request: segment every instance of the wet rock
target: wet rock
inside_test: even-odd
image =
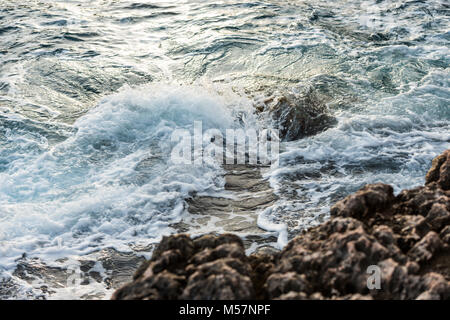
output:
[[[335,15],[332,11],[323,9],[315,9],[311,12],[310,17],[310,21],[315,21],[319,19],[320,18],[329,18],[335,16]]]
[[[417,263],[412,261],[408,261],[405,265],[409,274],[417,274],[420,270],[420,265]]]
[[[271,205],[278,199],[271,188],[269,183],[263,178],[261,166],[243,165],[230,165],[224,165],[225,190],[231,197],[224,197],[220,194],[204,196],[195,195],[191,198],[186,199],[188,207],[187,208],[191,216],[176,224],[170,225],[180,233],[201,228],[209,227],[212,225],[225,232],[233,232],[235,235],[227,234],[225,238],[208,235],[194,241],[194,246],[207,247],[214,247],[218,245],[214,241],[227,241],[243,243],[246,248],[264,246],[268,243],[273,243],[277,241],[271,232],[262,229],[258,227],[257,222],[259,213]],[[244,242],[238,236],[238,235],[246,237]]]
[[[390,35],[388,33],[384,33],[378,32],[377,33],[373,33],[367,38],[371,41],[375,41],[377,42],[382,41],[386,41],[390,39]]]
[[[312,89],[306,92],[297,94],[292,93],[277,97],[269,98],[266,102],[268,105],[268,111],[275,122],[275,126],[279,128],[280,137],[282,140],[289,141],[295,140],[322,132],[335,125],[336,119],[330,114],[326,105],[322,103]]]
[[[53,264],[49,265],[37,257],[29,257],[25,254],[17,261],[17,265],[10,278],[4,279],[0,279],[0,299],[8,297],[3,295],[4,292],[10,293],[11,297],[33,299],[47,299],[57,293],[60,289],[76,285],[84,286],[95,283],[100,284],[108,289],[116,289],[133,279],[132,276],[138,266],[145,262],[144,258],[139,256],[135,253],[117,251],[116,249],[110,248],[106,248],[92,252],[76,259],[72,259],[64,258],[56,260]],[[106,295],[102,292],[91,292],[80,297],[83,299],[103,299]],[[25,290],[19,290],[25,281],[30,286]],[[19,292],[13,292],[16,288]]]

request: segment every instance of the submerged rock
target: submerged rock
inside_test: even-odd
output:
[[[137,271],[133,281],[115,292],[113,299],[320,299],[450,299],[450,227],[448,179],[449,152],[445,151],[445,158],[438,157],[428,175],[426,186],[404,191],[395,197],[391,186],[380,184],[368,185],[332,206],[330,220],[297,236],[280,252],[259,252],[246,257],[241,238],[230,234],[217,236],[207,235],[193,240],[186,235],[176,235],[164,238],[150,260]],[[379,271],[379,278],[373,278],[372,270]]]

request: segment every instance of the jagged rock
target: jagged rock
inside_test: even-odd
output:
[[[396,238],[391,228],[385,225],[380,225],[382,226],[376,226],[373,231],[373,234],[378,241],[385,246],[395,245],[396,243]]]
[[[187,281],[184,276],[179,276],[165,270],[158,274],[152,275],[142,278],[137,281],[127,284],[115,292],[112,297],[113,300],[170,300],[177,299],[182,291],[183,283]]]
[[[226,243],[212,249],[211,248],[207,248],[195,254],[188,262],[196,266],[216,260],[224,258],[232,258],[245,261],[246,257],[243,247],[235,243]]]
[[[419,215],[416,216],[412,215],[395,215],[392,220],[392,223],[397,235],[397,243],[399,248],[404,252],[408,252],[429,230],[425,221],[425,218]]]
[[[312,89],[303,93],[296,94],[292,93],[283,95],[278,97],[273,97],[266,100],[268,112],[275,121],[275,126],[279,128],[280,138],[287,141],[297,140],[303,137],[313,135],[326,130],[335,124],[336,120],[329,112],[327,107],[316,95]]]
[[[446,300],[450,299],[450,287],[449,282],[441,275],[433,272],[427,274],[423,277],[422,284],[422,290],[425,290],[421,294],[416,297],[416,299],[421,300]]]
[[[379,183],[377,184],[367,185],[354,194],[347,197],[345,199],[338,202],[331,208],[331,215],[334,216],[351,217],[361,219],[369,217],[376,212],[380,212],[393,203],[395,198],[393,194],[393,188],[388,185]]]
[[[373,297],[369,295],[353,294],[349,294],[351,295],[347,295],[339,297],[332,297],[333,300],[373,300]]]
[[[265,253],[255,253],[249,257],[251,269],[252,270],[251,274],[252,278],[251,278],[254,285],[255,292],[256,298],[264,299],[266,295],[264,286],[268,277],[273,271],[275,264],[278,259],[278,254],[276,253],[269,254]]]
[[[307,280],[305,275],[294,272],[287,272],[285,273],[275,273],[269,276],[266,283],[266,289],[270,298],[276,298],[283,294],[291,292],[310,292],[309,283]]]
[[[382,290],[377,291],[374,295],[378,298],[413,299],[448,299],[450,296],[450,282],[445,279],[442,275],[433,272],[427,273],[423,276],[415,275],[415,274],[419,267],[416,263],[412,262],[408,263],[404,266],[399,264],[391,259],[387,259],[379,264],[381,269],[382,281]],[[386,295],[386,293],[390,293],[390,295]]]
[[[441,203],[435,203],[431,208],[426,217],[426,220],[433,230],[437,231],[441,230],[443,226],[448,225],[450,221],[450,212],[448,209],[450,206],[450,202],[446,205],[445,205]]]
[[[397,204],[393,206],[393,209],[396,213],[404,215],[418,215],[426,216],[431,208],[435,203],[441,203],[447,206],[450,201],[449,195],[435,184],[433,184],[423,187],[418,187],[411,190],[404,190],[397,196],[396,200]]]
[[[164,238],[154,252],[152,258],[141,266],[136,273],[133,281],[115,292],[113,299],[312,299],[358,300],[369,299],[450,299],[450,193],[446,188],[448,180],[446,173],[449,153],[445,152],[444,157],[436,158],[427,177],[427,185],[410,190],[405,190],[395,197],[391,186],[380,184],[368,185],[332,206],[330,220],[303,233],[290,241],[281,252],[264,251],[246,257],[242,240],[236,236],[228,234],[218,236],[208,235],[193,239],[186,235],[177,235]],[[370,270],[379,270],[379,288],[368,287]]]
[[[209,235],[205,235],[194,240],[194,242],[195,250],[198,251],[202,250],[206,248],[215,248],[221,244],[234,243],[244,248],[244,245],[241,239],[237,236],[233,234],[224,234],[219,236]]]
[[[168,237],[163,237],[163,238],[158,247],[154,250],[152,258],[153,259],[159,258],[163,253],[169,250],[175,250],[179,251],[180,255],[185,258],[191,256],[194,251],[194,243],[189,236],[182,234]]]
[[[251,279],[250,281],[248,266],[236,259],[227,258],[206,263],[199,266],[189,278],[185,289],[180,297],[181,299],[196,300],[230,300],[251,299],[254,295],[253,285]]]
[[[151,259],[145,263],[136,271],[133,282],[124,286],[115,292],[112,299],[249,299],[254,296],[254,290],[251,278],[251,270],[242,240],[234,235],[226,234],[218,236],[206,235],[193,240],[187,235],[182,234],[163,238],[160,244],[154,251]]]
[[[441,238],[443,242],[449,245],[450,245],[450,225],[448,225],[444,228],[443,228],[440,234],[440,238]]]
[[[307,293],[314,291],[320,292],[324,295],[329,297],[334,294],[343,295],[360,291],[366,293],[366,273],[367,266],[378,262],[389,256],[389,251],[372,236],[366,233],[361,225],[355,229],[346,231],[342,233],[338,232],[332,234],[324,240],[320,241],[309,238],[295,241],[293,245],[289,246],[281,253],[280,262],[268,280],[276,274],[288,274],[292,277],[292,272],[305,275],[309,285],[303,284],[303,290]],[[324,234],[330,230],[329,224],[334,224],[331,220],[315,230],[317,238],[322,238]],[[268,285],[267,290],[270,297],[275,297],[279,294],[287,293],[274,290]],[[348,224],[353,224],[353,219],[348,218]]]
[[[426,185],[430,184],[434,182],[438,184],[443,190],[450,190],[450,150],[446,150],[445,152],[437,157],[433,160],[431,169],[429,171],[426,176]]]
[[[414,261],[421,262],[430,260],[435,252],[441,248],[441,241],[437,233],[431,231],[413,247],[408,254]]]

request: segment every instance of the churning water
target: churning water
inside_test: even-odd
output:
[[[280,199],[262,213],[266,220],[284,226],[291,238],[300,230],[325,220],[331,204],[367,183],[380,181],[394,185],[396,191],[421,184],[432,158],[450,146],[450,80],[449,73],[450,7],[445,0],[413,1],[308,1],[226,1],[176,0],[156,1],[21,1],[0,0],[0,283],[11,288],[1,298],[63,297],[110,296],[111,289],[97,283],[84,285],[82,290],[66,290],[64,286],[41,292],[45,279],[31,284],[17,275],[18,259],[33,258],[47,265],[62,267],[67,262],[106,248],[127,252],[148,246],[174,231],[171,225],[182,220],[186,212],[185,198],[193,194],[216,194],[224,189],[223,170],[220,164],[211,163],[198,167],[176,164],[170,161],[172,131],[182,128],[191,130],[195,121],[202,121],[204,129],[265,128],[272,125],[266,114],[255,114],[254,106],[268,98],[308,89],[313,90],[337,121],[333,126],[313,136],[281,143],[280,164],[264,173]],[[101,274],[106,270],[97,263],[92,269]],[[148,256],[150,248],[139,253]]]

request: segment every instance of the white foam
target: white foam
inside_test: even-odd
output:
[[[270,232],[273,232],[277,233],[277,244],[279,249],[282,249],[288,242],[287,224],[281,223],[273,223],[273,217],[269,219],[269,216],[272,212],[273,208],[269,207],[262,212],[258,215],[257,223],[258,227]]]
[[[183,165],[175,164],[170,160],[171,132],[182,127],[190,131],[194,121],[201,121],[205,130],[209,128],[225,129],[235,126],[235,111],[248,107],[240,98],[217,94],[213,89],[199,86],[189,86],[155,84],[135,89],[125,88],[118,93],[104,99],[93,109],[76,121],[74,125],[76,132],[63,142],[52,146],[41,144],[43,151],[30,153],[22,152],[11,155],[13,159],[0,174],[0,268],[11,271],[15,266],[15,260],[24,253],[50,261],[61,257],[78,256],[106,247],[112,247],[124,251],[130,251],[129,244],[135,241],[155,242],[172,231],[169,225],[180,220],[184,212],[184,199],[192,192],[206,193],[223,189],[222,170],[220,164],[209,162],[202,166]]]

